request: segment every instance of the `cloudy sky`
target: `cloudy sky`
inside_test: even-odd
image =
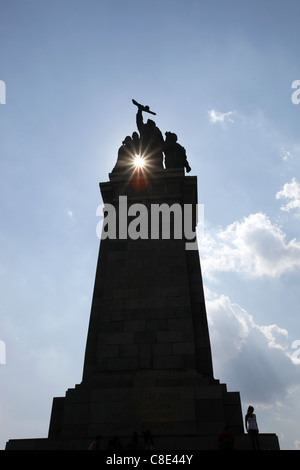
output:
[[[162,131],[176,132],[180,143],[186,148],[193,175],[198,177],[198,203],[204,205],[204,235],[199,233],[199,243],[208,311],[215,377],[226,383],[228,390],[240,390],[244,414],[250,403],[254,405],[261,432],[277,432],[282,449],[300,449],[300,329],[299,325],[300,219],[300,107],[296,81],[300,79],[299,47],[300,37],[299,23],[300,5],[298,0],[213,0],[0,0],[0,242],[0,303],[0,448],[9,438],[43,437],[47,435],[53,396],[64,396],[66,390],[80,383],[99,243],[96,233],[96,209],[101,202],[98,183],[106,180],[116,161],[117,151],[124,137],[135,130],[135,109],[130,99],[147,104],[157,113],[156,122]]]

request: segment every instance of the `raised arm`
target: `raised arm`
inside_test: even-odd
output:
[[[143,129],[144,123],[143,121],[142,108],[143,107],[139,106],[138,109],[136,116],[136,122],[138,130],[140,133],[141,134]]]

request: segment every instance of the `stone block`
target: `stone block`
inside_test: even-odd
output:
[[[179,342],[183,341],[183,332],[180,330],[173,330],[169,331],[158,331],[157,334],[157,342],[163,343],[164,342]]]
[[[190,341],[192,342],[184,342],[172,343],[172,353],[176,355],[180,354],[185,355],[194,354],[195,350],[195,347],[194,342]]]
[[[153,344],[153,353],[156,357],[157,356],[171,355],[173,351],[173,343],[155,343],[157,344]],[[180,354],[179,352],[176,354]],[[181,344],[180,342],[179,344]]]
[[[144,343],[139,343],[139,368],[142,369],[148,369],[152,368],[153,364],[152,351],[152,347],[151,342],[150,342],[143,344]]]
[[[76,403],[70,403],[66,400],[65,402],[63,418],[63,423],[67,426],[81,425],[85,424],[85,425],[89,422],[90,402]]]
[[[146,323],[145,319],[137,319],[135,320],[128,320],[124,321],[124,331],[127,332],[144,331],[146,327]]]
[[[107,367],[108,370],[113,371],[137,370],[138,368],[139,360],[137,356],[135,357],[114,357],[108,358]]]
[[[183,369],[184,367],[184,359],[182,356],[168,355],[170,356],[165,355],[167,356],[154,356],[153,361],[153,367],[156,369]]]
[[[129,356],[130,357],[136,356],[136,358],[139,354],[139,345],[137,344],[119,344],[121,345],[117,345],[118,351],[118,355],[124,357]]]
[[[203,400],[203,401],[209,399],[219,400],[223,400],[224,392],[226,391],[225,387],[222,383],[221,385],[214,386],[214,385],[210,386],[206,386],[198,387],[195,388],[195,399],[200,401]]]
[[[193,327],[192,326],[192,322],[190,318],[188,317],[186,318],[169,318],[168,321],[168,329],[171,330],[183,330],[183,331],[187,330],[192,331]]]
[[[168,321],[167,319],[155,318],[151,318],[146,321],[146,329],[151,331],[166,330],[168,329]]]
[[[105,335],[101,334],[101,336],[103,340],[103,342],[107,342],[107,344],[118,344],[116,345],[123,344],[133,344],[134,340],[134,333],[132,332],[121,332],[119,333],[113,333],[109,335]]]
[[[133,340],[134,344],[137,344],[144,343],[142,344],[151,343],[155,342],[156,336],[155,332],[147,330],[143,331],[134,332],[133,336]]]
[[[200,400],[196,400],[196,411],[197,421],[202,422],[214,422],[218,421],[225,422],[225,416],[224,411],[223,400],[213,399],[204,399]]]

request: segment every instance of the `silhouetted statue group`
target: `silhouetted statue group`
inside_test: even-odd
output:
[[[177,168],[185,168],[187,172],[192,171],[187,161],[186,150],[177,141],[177,135],[170,132],[165,133],[166,138],[164,139],[162,133],[153,120],[149,119],[144,123],[142,111],[155,115],[155,113],[150,110],[148,106],[144,106],[132,100],[134,104],[138,107],[136,118],[136,122],[139,133],[133,132],[132,136],[127,136],[122,143],[122,145],[119,149],[117,162],[112,172],[127,171],[134,166],[134,157],[137,155],[145,159],[145,163],[147,170],[151,170]]]

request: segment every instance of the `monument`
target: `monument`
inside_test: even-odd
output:
[[[226,426],[235,439],[235,448],[250,449],[250,440],[244,432],[239,392],[228,391],[227,386],[214,378],[209,335],[200,263],[196,240],[197,208],[197,177],[184,175],[191,170],[184,150],[174,133],[166,132],[166,139],[151,118],[144,122],[143,113],[155,114],[150,109],[133,101],[138,108],[136,118],[138,132],[126,137],[119,149],[116,163],[107,182],[100,183],[104,215],[81,384],[67,390],[65,397],[55,397],[53,401],[48,437],[40,439],[16,439],[8,441],[6,449],[87,449],[96,436],[100,435],[103,448],[117,436],[124,449],[133,449],[130,444],[132,436],[140,436],[141,449],[145,446],[143,436],[152,435],[155,449],[176,451],[181,449],[208,450],[218,449],[218,436]],[[274,434],[260,436],[266,448],[279,449],[278,440]]]

